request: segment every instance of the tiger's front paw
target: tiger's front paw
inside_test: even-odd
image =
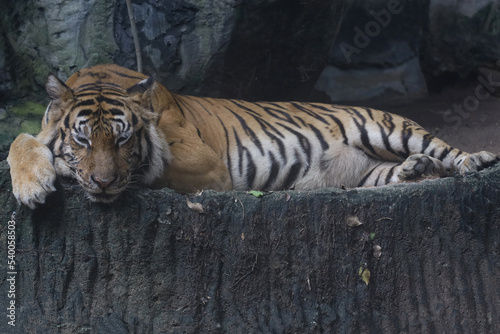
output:
[[[10,166],[10,170],[12,182],[13,193],[18,202],[26,205],[33,209],[39,204],[43,204],[48,194],[55,191],[56,172],[53,166],[53,156],[50,150],[32,136],[27,134],[21,134],[16,139],[11,146],[7,160]]]
[[[459,164],[458,172],[462,175],[468,172],[479,171],[483,169],[491,166],[497,163],[500,158],[496,155],[490,152],[485,151],[481,151],[476,153],[470,154]]]

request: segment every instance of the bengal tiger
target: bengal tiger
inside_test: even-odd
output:
[[[354,187],[377,186],[419,179],[426,175],[439,177],[479,170],[498,162],[499,156],[485,151],[470,154],[454,148],[427,132],[416,123],[406,118],[370,108],[299,102],[248,102],[240,100],[185,96],[172,93],[151,77],[114,65],[101,65],[77,71],[65,82],[50,74],[45,88],[51,100],[43,118],[41,131],[36,137],[26,134],[19,135],[11,145],[8,159],[11,169],[13,193],[18,201],[32,208],[45,202],[47,195],[55,190],[56,175],[75,177],[92,202],[113,202],[130,186],[138,184],[154,188],[169,187],[181,193],[192,193],[203,189],[226,190],[261,190],[312,189],[326,187]]]

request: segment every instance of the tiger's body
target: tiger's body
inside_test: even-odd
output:
[[[374,109],[313,103],[283,102],[252,103],[243,101],[174,95],[152,78],[114,65],[102,65],[80,70],[63,83],[54,76],[48,76],[47,91],[51,99],[42,124],[42,129],[36,138],[22,133],[12,144],[9,155],[14,194],[19,201],[31,207],[44,202],[46,195],[55,190],[54,183],[58,174],[75,177],[93,201],[112,202],[131,184],[138,183],[151,187],[169,187],[184,194],[203,189],[226,190],[260,189],[264,190],[311,189],[326,187],[341,187],[376,186],[418,179],[424,175],[443,176],[483,169],[499,160],[496,155],[488,152],[470,154],[451,147],[409,119]]]

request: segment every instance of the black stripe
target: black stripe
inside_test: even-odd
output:
[[[427,134],[423,136],[422,143],[422,152],[423,154],[428,147],[434,138],[435,137],[431,134]]]
[[[138,117],[134,114],[136,113],[132,113],[132,122],[133,126],[137,125],[138,121]]]
[[[126,125],[124,124],[126,124],[123,120],[119,119],[112,118],[114,119],[111,120],[121,125],[123,130],[124,128],[125,130]]]
[[[226,107],[226,109],[230,111],[236,118],[240,123],[242,127],[245,132],[250,138],[257,148],[258,148],[262,155],[266,154],[265,153],[263,149],[262,144],[259,139],[256,135],[254,131],[250,128],[246,122],[242,117],[232,110]]]
[[[65,128],[69,128],[70,127],[69,124],[70,113],[68,113],[65,118],[64,120],[64,124]]]
[[[323,150],[324,151],[328,149],[329,147],[329,145],[325,140],[321,132],[315,127],[311,124],[309,124],[309,126],[313,131],[318,139],[318,140],[320,143]]]
[[[329,125],[329,122],[319,114],[312,111],[310,107],[317,108],[317,109],[329,112],[329,113],[326,115],[331,117],[330,112],[335,112],[334,110],[329,109],[322,105],[308,104],[300,104],[296,102],[291,102],[291,105],[314,118],[327,125]]]
[[[248,189],[252,189],[256,174],[257,169],[252,157],[248,149],[244,148],[244,150],[246,154],[247,161],[246,170],[246,179],[247,187]]]
[[[301,124],[301,126],[306,127],[309,125],[309,124],[300,117],[296,116],[293,117],[298,120]]]
[[[409,142],[409,141],[413,134],[412,131],[411,125],[409,122],[405,121],[403,123],[403,129],[401,133],[401,138],[405,152],[403,157],[406,158],[410,155]]]
[[[232,103],[238,107],[239,108],[246,112],[246,113],[255,117],[262,118],[262,115],[257,112],[257,111],[243,105],[242,103],[246,102],[245,101],[237,100],[227,100],[227,101]],[[253,105],[257,105],[257,103],[252,103]]]
[[[243,146],[241,142],[238,134],[235,128],[233,126],[233,135],[235,139],[237,151],[238,151],[238,169],[240,176],[243,175]]]
[[[328,114],[327,116],[331,118],[337,125],[340,130],[343,137],[344,138],[343,143],[346,145],[348,145],[348,140],[344,126],[342,121],[341,121],[336,117],[332,115]]]
[[[256,171],[256,166],[250,153],[248,149],[244,146],[242,144],[238,134],[235,128],[233,128],[233,134],[236,142],[236,146],[238,150],[238,158],[239,156],[238,163],[239,173],[242,177],[244,175],[246,179],[247,189],[251,189],[252,186],[255,179]],[[244,161],[245,157],[247,161],[246,166],[244,166]]]
[[[272,130],[274,133],[282,138],[286,137],[275,127],[269,122],[264,119],[260,114],[253,110],[246,107],[241,104],[236,100],[228,100],[228,101],[233,103],[234,104],[239,108],[240,108],[245,111],[247,115],[253,118],[260,126],[269,137],[274,138],[276,137],[270,133],[269,130]]]
[[[373,115],[372,112],[373,110],[369,108],[364,108],[364,109],[367,113],[369,115],[370,119],[374,121]]]
[[[123,103],[115,99],[109,98],[105,96],[101,95],[100,95],[95,98],[98,103],[100,103],[104,102],[111,105],[123,107],[124,105]]]
[[[205,142],[201,134],[201,132],[197,126],[196,128],[197,134],[199,138],[200,138],[203,143],[205,143]]]
[[[277,162],[274,156],[271,152],[269,152],[269,156],[271,163],[271,168],[269,176],[266,182],[263,187],[264,190],[273,190],[271,189],[270,188],[272,183],[275,181],[278,174],[281,168],[280,164]]]
[[[119,109],[115,108],[110,108],[109,110],[113,116],[123,116],[125,115],[123,111]]]
[[[401,164],[399,164],[392,166],[388,173],[385,179],[385,184],[389,184],[394,172],[395,167],[399,165]]]
[[[86,119],[79,121],[77,126],[75,123],[74,127],[75,131],[77,127],[79,128],[83,125],[89,123],[89,119]]]
[[[202,104],[199,100],[200,99],[192,99],[195,103],[199,105],[205,112],[211,116],[213,116],[212,112]],[[208,102],[207,99],[204,99],[205,102]]]
[[[281,126],[296,136],[301,147],[302,147],[302,151],[306,154],[307,158],[307,166],[306,172],[309,167],[311,163],[311,145],[309,139],[300,133],[300,132],[296,131],[289,127],[283,124],[279,123],[276,123]]]
[[[73,109],[78,108],[84,106],[96,105],[94,99],[87,99],[78,102],[74,105]]]
[[[111,90],[116,93],[120,93],[120,96],[125,96],[123,93],[123,89],[120,85],[108,82],[98,82],[100,83],[92,82],[94,83],[83,84],[74,89],[76,90],[78,96],[81,96],[80,92],[91,90],[95,90],[96,91],[101,92],[105,89],[107,90]]]
[[[284,181],[283,186],[280,190],[282,190],[289,189],[293,184],[296,180],[302,167],[302,164],[298,161],[291,166],[287,176]],[[298,160],[298,156],[296,151],[295,156],[297,160]]]
[[[272,117],[288,123],[290,123],[298,127],[299,126],[293,118],[291,117],[289,112],[275,108],[272,108],[266,105],[255,103],[258,107],[262,108],[266,113]]]
[[[367,180],[375,170],[375,169],[381,165],[382,164],[378,164],[369,171],[361,180],[358,184],[357,187],[360,187],[364,185]]]
[[[186,117],[184,110],[190,113],[194,119],[197,119],[197,115],[195,114],[193,114],[191,106],[185,101],[187,99],[183,98],[185,99],[178,98],[180,99],[175,99],[177,105],[183,116]],[[183,107],[180,106],[182,105]]]
[[[152,155],[153,157],[153,151],[154,147],[152,143],[151,139],[148,132],[144,131],[143,134],[145,141],[146,139],[147,147],[147,156],[144,158],[147,158],[150,163],[151,160]],[[146,163],[143,167],[144,172],[147,172],[149,169],[151,165],[149,162],[147,165]],[[139,145],[140,147],[140,142]]]
[[[99,94],[104,94],[119,97],[123,97],[125,96],[121,91],[117,89],[112,91],[107,89],[103,90],[103,89],[98,87],[97,89],[90,87],[91,88],[86,88],[77,94],[79,98],[82,97],[95,96]]]
[[[139,159],[141,162],[143,158],[142,149],[141,143],[142,141],[142,134],[143,130],[144,129],[140,128],[135,133],[138,143],[137,147],[139,151],[138,153],[139,157]]]
[[[378,157],[377,153],[371,144],[369,138],[367,130],[365,126],[366,120],[362,117],[363,124],[360,124],[356,118],[353,118],[353,120],[358,129],[360,133],[361,143],[362,141],[363,146],[367,149],[376,157]]]
[[[392,153],[397,156],[399,156],[399,154],[393,150],[390,144],[389,137],[389,136],[385,131],[385,127],[382,125],[378,123],[377,124],[379,127],[380,131],[383,141],[385,147],[388,152]]]
[[[232,163],[230,153],[230,147],[229,136],[228,131],[225,125],[218,115],[216,115],[224,131],[225,136],[226,140],[226,151],[227,163],[227,167],[229,171],[232,180]]]
[[[89,109],[83,109],[78,112],[77,117],[83,117],[90,116],[93,112],[93,110]]]

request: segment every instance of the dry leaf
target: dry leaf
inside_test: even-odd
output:
[[[245,234],[243,233],[241,233],[241,238],[244,242],[245,238]]]
[[[358,273],[362,280],[366,285],[368,285],[370,280],[370,276],[371,274],[368,268],[360,267]]]
[[[346,218],[347,224],[348,226],[352,227],[356,227],[362,225],[362,224],[357,216],[349,216]]]
[[[382,253],[381,250],[381,246],[377,245],[374,245],[373,248],[373,256],[377,258],[379,258],[380,257]]]
[[[201,203],[194,203],[192,202],[188,199],[186,199],[188,207],[192,210],[199,213],[204,213],[203,207]]]

